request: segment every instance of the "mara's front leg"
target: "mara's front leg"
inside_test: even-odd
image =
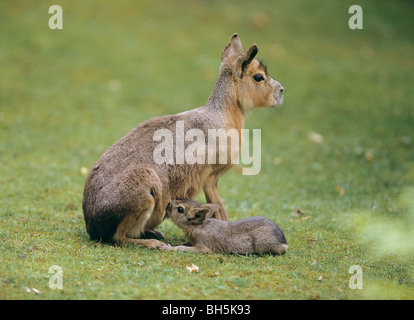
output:
[[[227,221],[229,220],[225,209],[218,191],[217,182],[218,184],[218,176],[210,176],[206,181],[204,185],[203,184],[203,189],[207,203],[211,203],[218,204],[220,207],[218,214],[215,215],[215,218],[220,220]]]

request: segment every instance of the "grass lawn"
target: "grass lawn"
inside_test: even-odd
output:
[[[48,26],[50,1],[1,1],[0,9],[0,299],[414,299],[414,124],[414,4],[409,1],[247,1],[170,1],[157,6],[151,1],[62,1],[64,30],[50,30]],[[279,108],[254,111],[246,120],[246,128],[261,129],[261,173],[254,176],[243,176],[239,167],[224,175],[219,182],[219,189],[231,220],[257,215],[269,217],[283,229],[290,248],[283,256],[212,255],[151,250],[133,246],[120,247],[91,242],[85,230],[81,202],[87,172],[107,148],[142,121],[161,115],[181,112],[204,104],[216,80],[222,50],[233,32],[238,32],[246,50],[253,42],[259,45],[259,58],[267,64],[269,73],[285,87],[284,104]],[[363,30],[350,30],[348,7],[358,2],[363,7]],[[185,241],[182,231],[166,219],[159,227],[170,244]],[[54,265],[61,266],[63,289],[51,289],[49,268]],[[362,289],[350,289],[351,265],[362,269]],[[200,271],[190,273],[185,267],[196,264]]]

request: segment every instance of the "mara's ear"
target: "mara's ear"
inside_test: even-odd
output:
[[[171,202],[169,202],[165,210],[165,213],[164,218],[167,217],[169,217],[171,213],[172,209],[172,205]]]
[[[222,53],[221,57],[221,61],[225,60],[227,57],[235,53],[240,53],[244,52],[240,39],[237,33],[236,33],[232,35],[229,42],[223,50]]]
[[[207,214],[206,218],[217,218],[220,214],[220,205],[213,203],[204,203],[206,204],[202,204],[201,207],[208,208],[210,209],[210,213]]]
[[[207,214],[208,215],[209,214],[211,210],[208,208],[203,208],[199,207],[201,208],[194,208],[190,210],[190,215],[189,213],[188,221],[192,224],[201,224],[205,219]]]
[[[235,66],[234,71],[234,76],[239,78],[243,78],[243,73],[245,69],[251,62],[256,56],[258,52],[258,48],[256,44],[253,44],[247,51],[244,55],[239,58]]]

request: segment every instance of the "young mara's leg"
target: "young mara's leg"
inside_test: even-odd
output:
[[[212,253],[212,251],[207,248],[203,247],[193,247],[181,245],[172,247],[167,245],[165,246],[164,246],[158,248],[163,250],[170,251],[187,251],[199,253]]]
[[[143,246],[147,248],[155,249],[162,248],[165,246],[169,246],[167,244],[161,241],[154,239],[137,239],[125,238],[124,241],[124,243],[131,243],[137,245]]]

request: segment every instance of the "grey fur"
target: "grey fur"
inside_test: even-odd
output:
[[[272,221],[264,217],[251,217],[237,221],[222,221],[214,218],[215,209],[214,204],[202,205],[193,200],[172,200],[167,208],[167,216],[185,232],[191,246],[186,246],[182,245],[174,247],[163,246],[160,249],[212,253],[255,254],[281,254],[286,251],[288,247],[286,239],[281,229]],[[179,207],[183,207],[184,213],[177,212]]]

